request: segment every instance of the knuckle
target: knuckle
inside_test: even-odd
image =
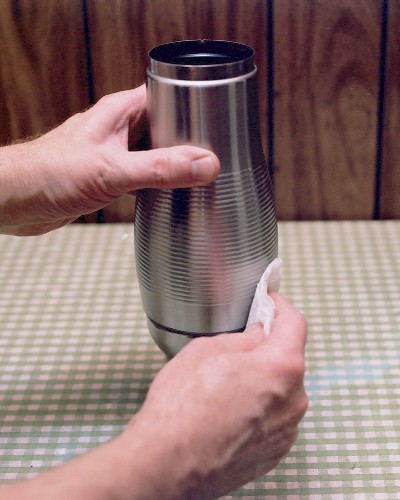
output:
[[[299,399],[298,414],[300,419],[305,415],[308,409],[309,405],[309,401],[307,393],[304,390],[300,398]]]
[[[172,171],[172,163],[170,155],[167,151],[162,151],[156,159],[153,164],[152,173],[152,177],[156,188],[161,188],[165,187],[168,183],[168,181],[171,177]]]
[[[105,106],[109,106],[113,105],[115,101],[115,97],[114,94],[109,94],[102,96],[98,101],[98,105]]]
[[[306,368],[305,357],[302,352],[293,352],[288,356],[282,356],[282,353],[279,351],[275,357],[274,362],[274,367],[276,372],[282,374],[282,380],[285,380],[287,386],[295,385],[299,382],[303,380]]]
[[[308,327],[308,323],[307,320],[303,314],[299,311],[297,311],[297,319],[299,323],[299,326],[306,331],[307,331]]]
[[[299,412],[305,411],[308,403],[308,399],[304,389],[305,360],[303,356],[299,354],[288,359],[279,361],[275,367],[275,373],[280,373],[279,382],[275,384],[272,390],[272,395],[273,401],[276,406],[296,406],[301,401]]]
[[[295,356],[292,356],[290,364],[288,364],[288,370],[293,380],[303,380],[303,379],[305,372],[306,367],[304,355],[300,354],[299,354]]]
[[[120,196],[122,192],[119,188],[116,178],[115,173],[118,169],[116,166],[117,163],[112,156],[104,157],[100,154],[96,175],[91,185],[91,190],[89,194],[97,199],[101,203],[110,201],[116,197]]]
[[[297,309],[293,309],[291,313],[291,319],[296,325],[297,329],[298,329],[302,331],[307,331],[308,326],[307,321],[305,317],[302,312]]]
[[[278,392],[274,393],[273,406],[280,409],[280,425],[288,431],[291,430],[296,433],[300,422],[306,413],[308,408],[308,397],[303,388],[296,394],[283,394]]]

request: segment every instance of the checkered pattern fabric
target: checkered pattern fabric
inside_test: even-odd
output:
[[[109,439],[120,431],[131,415],[139,409],[151,381],[166,360],[148,335],[135,273],[132,225],[111,225],[72,225],[43,236],[27,238],[0,236],[0,478],[2,482],[25,478],[59,464]],[[285,222],[279,224],[280,255],[283,260],[282,291],[303,311],[309,322],[306,386],[310,397],[309,411],[303,421],[296,446],[274,471],[234,492],[225,498],[400,499],[400,221],[375,222]]]

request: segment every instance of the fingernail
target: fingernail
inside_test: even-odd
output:
[[[211,156],[206,156],[192,161],[192,173],[194,180],[204,182],[211,181],[215,176],[215,168],[214,163]]]

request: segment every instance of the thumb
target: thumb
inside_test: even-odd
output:
[[[275,316],[269,336],[265,339],[270,349],[272,343],[285,350],[286,354],[290,351],[297,352],[301,351],[304,352],[307,338],[307,323],[304,317],[291,303],[287,298],[277,293],[273,292],[270,294],[273,299],[275,304]]]
[[[216,155],[208,150],[192,146],[173,146],[175,147],[154,149],[148,151],[124,152],[120,162],[122,169],[118,172],[120,188],[125,192],[143,188],[171,188],[192,187],[206,184],[212,181],[218,176],[220,169],[220,163]]]

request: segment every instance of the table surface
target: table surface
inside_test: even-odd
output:
[[[75,224],[44,236],[25,238],[0,236],[0,478],[3,482],[27,477],[57,465],[109,439],[120,431],[132,414],[139,409],[151,381],[166,359],[148,336],[134,268],[133,225],[81,225]],[[311,406],[301,425],[298,441],[289,454],[274,471],[224,498],[366,498],[389,499],[400,498],[400,221],[365,222],[283,222],[279,224],[280,255],[283,259],[282,291],[304,312],[309,321],[306,385]]]

